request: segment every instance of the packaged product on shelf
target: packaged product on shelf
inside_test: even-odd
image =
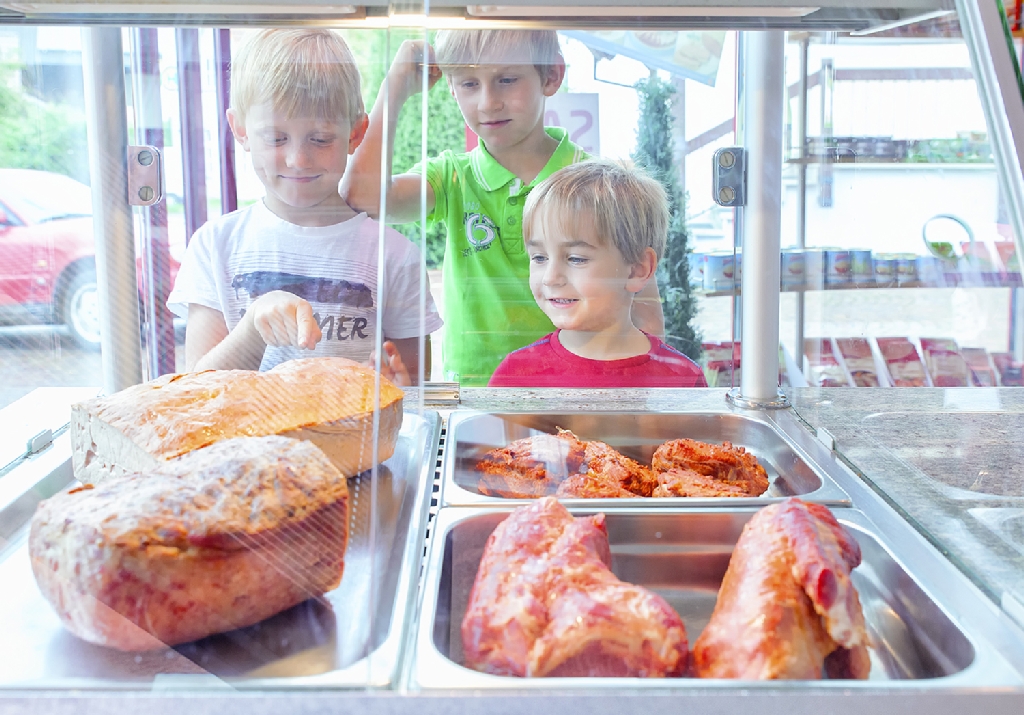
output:
[[[804,340],[805,373],[810,385],[821,387],[847,387],[851,385],[848,377],[843,367],[838,361],[834,352],[831,338],[810,338]]]
[[[879,387],[880,383],[874,356],[869,342],[866,338],[855,337],[853,338],[837,338],[836,341],[839,352],[846,369],[856,387]]]
[[[806,249],[804,252],[804,265],[805,287],[809,289],[821,289],[824,285],[824,253],[822,249]]]
[[[1001,386],[1024,386],[1024,363],[1014,360],[1012,354],[1000,352],[991,354],[992,360],[999,374],[999,381]]]
[[[955,340],[944,338],[923,338],[920,340],[925,363],[933,385],[937,387],[966,387],[970,385],[968,366],[961,354]]]
[[[918,280],[922,286],[933,287],[946,287],[945,265],[943,261],[935,256],[925,255],[916,257],[916,269]]]
[[[890,384],[897,387],[921,387],[928,386],[928,381],[923,363],[915,346],[905,337],[876,338],[877,345],[885,363]]]
[[[901,287],[908,286],[914,286],[919,284],[919,278],[917,272],[917,255],[912,253],[900,253],[894,254],[895,262],[895,273],[896,285]]]
[[[851,278],[854,285],[861,286],[870,286],[875,284],[875,280],[871,250],[867,249],[850,249],[851,273]]]
[[[894,254],[884,253],[874,254],[872,261],[875,280],[876,285],[880,287],[891,287],[896,285],[896,259]]]
[[[730,291],[734,289],[736,276],[736,264],[734,255],[732,251],[718,251],[706,255],[704,264],[703,281],[704,289],[709,292]]]
[[[830,248],[824,250],[825,270],[825,283],[830,286],[849,285],[852,280],[852,276],[851,251],[844,249],[838,249]]]
[[[962,348],[961,353],[970,371],[971,381],[974,386],[993,387],[998,385],[996,373],[988,354],[984,348]]]
[[[726,342],[717,343],[703,343],[705,366],[705,374],[709,387],[728,387],[732,385],[735,376],[735,385],[739,385],[740,343]]]
[[[805,260],[804,251],[799,249],[786,249],[781,252],[781,285],[783,289],[804,288],[806,279],[805,272]]]

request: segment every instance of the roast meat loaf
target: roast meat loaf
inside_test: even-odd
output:
[[[164,461],[229,438],[278,434],[309,440],[318,446],[344,475],[353,476],[373,466],[373,423],[375,371],[344,358],[312,358],[288,361],[265,373],[241,370],[212,371],[169,375],[73,406],[70,432],[75,476],[84,483],[95,484],[108,477],[151,470]],[[402,421],[402,391],[381,376],[378,462],[392,456]]]
[[[339,585],[347,540],[348,494],[346,479],[313,443],[277,436],[229,439],[166,462],[146,474],[114,477],[94,487],[86,486],[59,494],[41,503],[32,520],[29,543],[32,568],[40,589],[69,630],[86,641],[127,651],[139,651],[190,641],[215,633],[247,626]]]

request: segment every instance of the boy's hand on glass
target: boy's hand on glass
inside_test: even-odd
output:
[[[393,342],[386,340],[383,344],[383,354],[381,358],[381,375],[385,377],[398,386],[412,386],[411,377],[397,348]],[[376,352],[371,354],[368,366],[376,368]]]
[[[267,346],[292,346],[312,350],[322,338],[322,333],[314,317],[312,307],[309,302],[289,292],[276,290],[259,297],[250,307],[247,313],[252,315],[253,325]]]
[[[423,65],[427,63],[428,81],[428,89],[432,87],[442,75],[440,68],[435,64],[433,48],[423,40],[407,40],[402,43],[397,53],[390,69],[388,79],[392,86],[392,91],[399,92],[402,97],[410,97],[420,92],[422,88],[422,77]]]

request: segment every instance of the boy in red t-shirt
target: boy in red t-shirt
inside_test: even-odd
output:
[[[656,267],[666,242],[669,217],[666,193],[658,182],[637,170],[606,161],[588,161],[564,167],[533,189],[526,201],[522,228],[530,265],[530,285],[535,300],[558,330],[504,358],[490,380],[489,386],[526,387],[706,387],[702,369],[684,355],[635,326],[630,316],[634,298],[654,277]]]

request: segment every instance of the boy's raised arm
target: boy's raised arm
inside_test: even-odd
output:
[[[381,151],[386,150],[387,216],[383,219],[389,223],[404,223],[420,219],[421,176],[413,174],[392,175],[394,138],[400,111],[406,101],[422,90],[422,70],[426,51],[430,87],[441,77],[440,69],[433,63],[432,48],[422,41],[405,41],[400,47],[369,115],[369,125],[363,140],[352,156],[339,187],[340,194],[353,209],[366,212],[373,217],[380,217]],[[427,185],[427,212],[432,211],[434,202],[433,190]],[[387,145],[384,147],[384,124],[385,106],[387,110]]]

